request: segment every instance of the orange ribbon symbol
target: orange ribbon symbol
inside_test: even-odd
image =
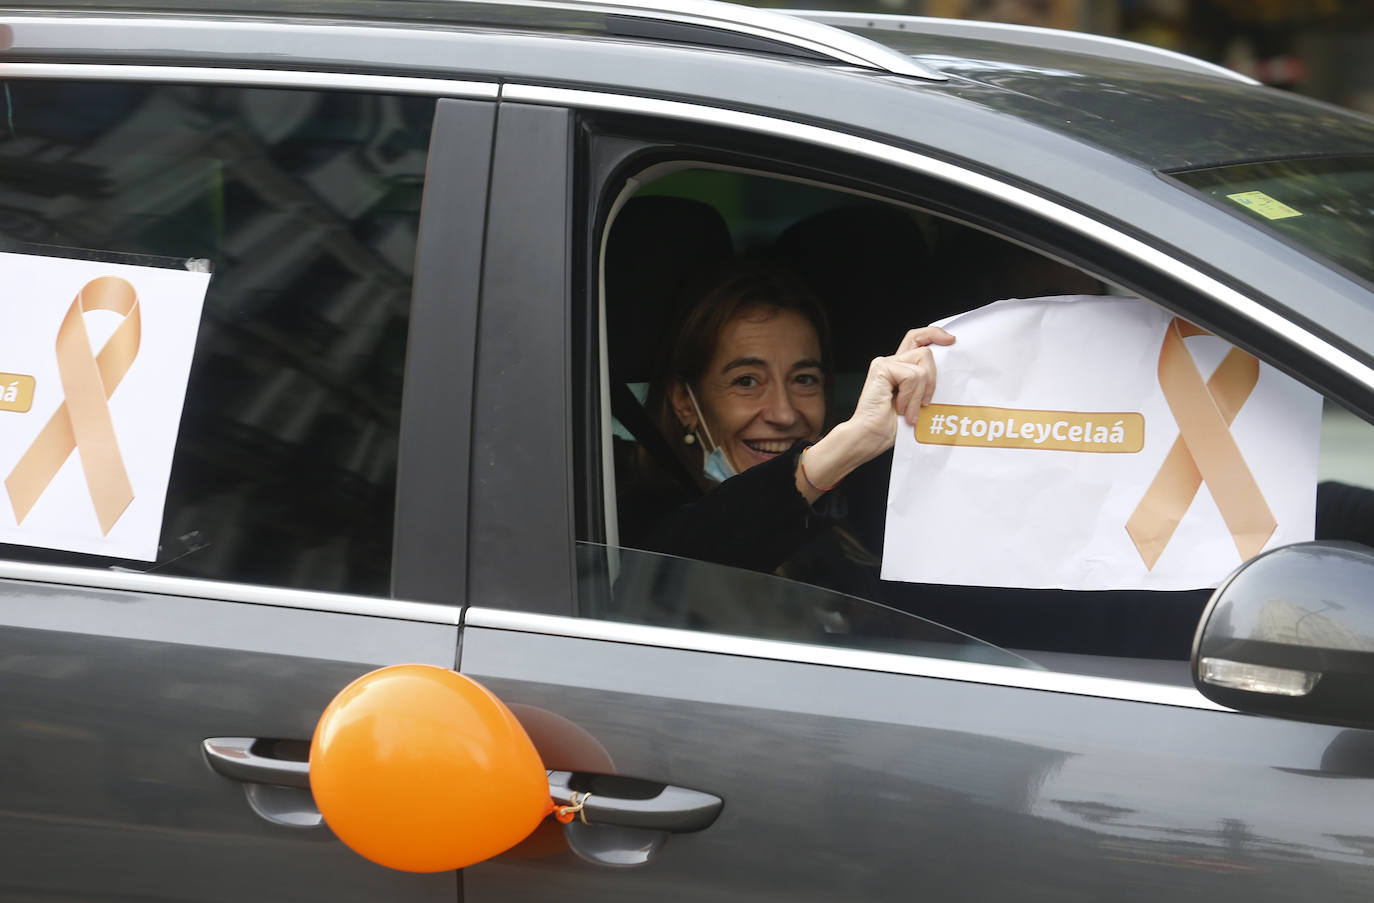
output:
[[[137,296],[131,284],[119,277],[105,276],[89,281],[75,297],[59,328],[56,341],[57,366],[65,398],[4,481],[18,520],[21,524],[69,456],[77,449],[102,534],[107,535],[135,497],[118,445],[108,401],[137,356],[142,330]],[[124,317],[98,355],[93,354],[84,322],[84,313],[97,310],[111,311]]]
[[[1154,567],[1204,480],[1244,561],[1259,553],[1278,525],[1230,432],[1230,425],[1259,380],[1259,360],[1233,347],[1205,384],[1183,340],[1189,336],[1208,335],[1204,330],[1176,317],[1166,330],[1159,357],[1157,378],[1180,432],[1126,527],[1148,570]]]

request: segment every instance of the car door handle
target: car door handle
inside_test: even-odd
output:
[[[217,737],[205,739],[202,746],[205,756],[212,769],[222,775],[238,781],[309,789],[309,762],[262,755],[254,748],[271,742],[249,737]]]
[[[571,806],[587,792],[582,813],[587,823],[684,833],[702,830],[712,824],[724,805],[719,797],[689,789],[609,775],[579,775],[566,771],[548,771],[549,796],[557,806]],[[271,742],[251,737],[218,737],[205,739],[202,745],[207,761],[218,774],[243,782],[309,789],[309,762],[265,756],[255,749]]]
[[[580,815],[586,823],[683,833],[702,830],[713,823],[724,805],[720,798],[700,791],[609,775],[576,775],[572,772],[551,770],[548,774],[550,796],[557,806],[575,806],[580,799],[583,803]]]

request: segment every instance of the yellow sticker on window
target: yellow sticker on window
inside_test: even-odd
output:
[[[1271,220],[1284,219],[1303,215],[1302,213],[1278,201],[1261,191],[1249,191],[1226,195],[1227,197],[1237,203],[1250,209]]]

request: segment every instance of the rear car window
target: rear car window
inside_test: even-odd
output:
[[[0,251],[134,262],[144,258],[211,271],[174,452],[156,561],[126,561],[22,545],[0,545],[0,556],[12,559],[109,567],[289,587],[386,595],[389,585],[400,402],[419,211],[435,100],[352,93],[197,86],[17,81],[6,83],[0,132]]]

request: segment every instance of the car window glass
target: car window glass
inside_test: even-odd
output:
[[[176,445],[156,562],[117,561],[18,546],[0,547],[0,555],[16,559],[125,568],[225,580],[373,594],[388,593],[400,401],[417,227],[434,100],[416,97],[219,87],[12,81],[6,84],[6,121],[0,127],[0,249],[63,255],[144,255],[206,262],[212,270]]]
[[[1374,488],[1374,458],[1369,453],[1374,427],[1339,404],[1329,400],[1323,405],[1318,477],[1320,481],[1336,481],[1366,488]]]
[[[916,655],[1025,668],[1038,667],[1028,660],[932,622],[881,604],[799,581],[686,558],[580,542],[576,545],[580,595],[585,616],[607,620],[689,629],[842,648]]]
[[[1234,164],[1171,173],[1172,177],[1256,225],[1296,243],[1367,280],[1374,280],[1374,258],[1369,254],[1374,238],[1374,157],[1365,155],[1346,157],[1319,157]]]
[[[1368,452],[1374,442],[1374,426],[1335,402],[1327,400],[1323,406],[1319,457],[1315,538],[1319,540],[1345,540],[1374,546],[1374,460]]]
[[[689,168],[651,182],[626,201],[607,233],[604,266],[610,414],[599,433],[613,460],[615,482],[605,490],[606,532],[618,553],[580,552],[579,604],[584,615],[746,635],[805,640],[821,607],[799,587],[808,586],[822,598],[871,603],[879,614],[852,619],[874,627],[893,627],[890,612],[901,612],[1024,655],[1049,668],[1185,683],[1192,633],[1211,590],[1079,592],[891,582],[876,578],[882,552],[890,452],[846,476],[842,525],[831,539],[803,546],[774,572],[760,573],[743,560],[690,561],[705,544],[685,536],[673,547],[662,546],[662,515],[693,493],[689,468],[677,466],[664,434],[684,438],[658,422],[663,400],[649,397],[649,380],[675,340],[680,316],[712,278],[741,257],[763,255],[799,273],[828,309],[834,365],[827,404],[848,416],[872,356],[889,353],[905,330],[1004,298],[1119,293],[1091,275],[986,233],[931,215],[811,185],[742,172]],[[1322,497],[1327,509],[1347,512],[1317,527],[1365,542],[1359,525],[1374,520],[1350,511],[1370,498],[1367,457],[1369,425],[1329,405],[1323,422]],[[959,656],[951,645],[935,645],[919,654]],[[647,467],[660,478],[650,489],[638,480]],[[681,556],[661,561],[642,549]],[[770,599],[766,612],[754,608],[759,598]]]

